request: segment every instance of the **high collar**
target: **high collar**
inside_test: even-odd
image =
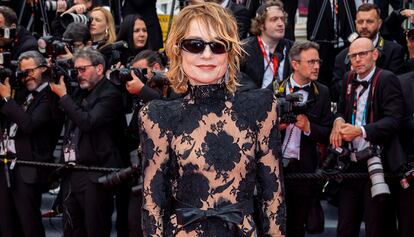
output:
[[[228,94],[227,89],[225,83],[218,83],[220,84],[202,85],[189,85],[189,93],[188,97],[191,102],[192,100],[195,104],[204,103],[214,103],[226,100]]]

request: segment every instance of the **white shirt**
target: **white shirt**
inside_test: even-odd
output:
[[[355,126],[360,126],[362,131],[362,136],[357,137],[352,141],[352,145],[355,150],[358,151],[362,150],[369,146],[370,144],[369,142],[365,140],[366,136],[366,134],[365,130],[363,126],[366,125],[366,120],[369,119],[366,114],[368,109],[367,106],[367,100],[368,98],[371,85],[368,86],[368,87],[359,98],[357,102],[357,110],[355,118]],[[376,67],[374,67],[370,73],[365,77],[361,79],[358,75],[356,80],[361,81],[365,81],[369,82],[372,78],[374,75]],[[358,97],[360,92],[362,91],[363,87],[362,85],[359,85],[356,89],[355,93],[358,99]],[[354,158],[352,154],[351,159],[353,160],[355,157]]]
[[[286,132],[282,147],[282,149],[283,155],[282,153],[283,158],[294,159],[300,160],[300,146],[302,130],[298,128],[293,124],[289,124],[287,128],[286,127]],[[290,94],[290,90],[288,89],[295,87],[304,87],[310,85],[310,82],[306,84],[301,86],[294,81],[293,78],[293,74],[289,77],[290,84],[287,84],[286,89],[286,94]],[[299,93],[303,95],[303,99],[302,103],[305,103],[308,99],[309,94],[308,92],[303,90],[300,90],[295,93]],[[306,133],[304,134],[308,136],[311,133]]]

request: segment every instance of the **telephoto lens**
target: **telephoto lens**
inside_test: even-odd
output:
[[[384,176],[383,168],[381,160],[378,156],[373,156],[373,157],[367,160],[368,170],[372,185],[371,188],[371,194],[373,198],[379,196],[390,194],[390,190],[388,185],[389,184],[385,183]]]

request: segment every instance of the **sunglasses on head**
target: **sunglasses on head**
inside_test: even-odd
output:
[[[215,54],[223,54],[229,51],[230,47],[228,43],[223,41],[214,41],[206,42],[200,39],[184,39],[179,43],[180,48],[190,53],[197,54],[204,52],[205,49],[207,45],[210,47],[211,51]]]

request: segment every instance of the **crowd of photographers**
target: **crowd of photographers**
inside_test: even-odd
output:
[[[4,161],[4,171],[0,175],[0,236],[45,236],[40,209],[42,193],[48,191],[52,178],[60,181],[60,188],[51,215],[62,212],[64,236],[110,236],[111,218],[115,204],[117,213],[116,227],[118,236],[141,236],[140,205],[143,193],[140,184],[140,162],[138,112],[143,105],[154,99],[174,99],[182,96],[173,92],[164,73],[168,68],[168,58],[159,50],[162,46],[161,30],[155,12],[155,1],[125,1],[123,6],[111,5],[111,1],[76,0],[71,1],[51,1],[1,1],[0,12],[0,127],[0,154]],[[403,30],[401,26],[404,21],[414,24],[414,10],[406,9],[401,3],[388,17],[371,1],[344,1],[346,6],[340,1],[309,1],[308,42],[295,42],[291,35],[285,33],[289,16],[284,9],[291,1],[252,1],[208,0],[218,3],[234,14],[246,53],[238,77],[240,84],[239,91],[261,88],[273,90],[278,101],[284,174],[313,173],[333,175],[357,172],[369,174],[364,180],[331,179],[325,189],[333,203],[339,207],[337,236],[358,236],[361,222],[365,222],[366,236],[414,236],[414,224],[410,215],[414,210],[411,202],[414,197],[414,135],[413,106],[414,76],[414,29]],[[287,205],[287,236],[304,236],[305,232],[316,233],[323,231],[320,201],[323,182],[308,180],[302,182],[286,180],[285,196]],[[120,172],[109,174],[95,171],[63,169],[59,170],[16,165],[16,160],[54,162],[91,167],[124,168]],[[183,5],[200,3],[204,0],[180,1]],[[63,135],[61,149],[54,149]],[[384,171],[398,177],[384,178]],[[116,8],[121,9],[118,23]],[[195,39],[189,47],[198,47]]]

